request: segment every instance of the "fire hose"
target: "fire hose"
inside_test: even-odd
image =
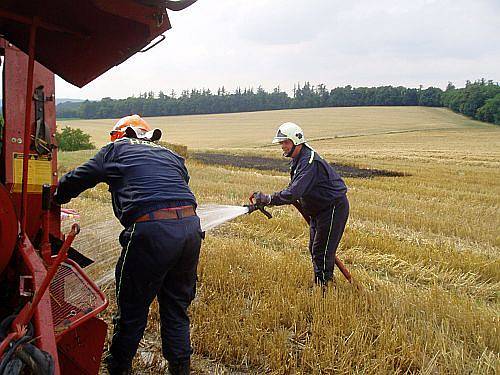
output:
[[[52,356],[48,353],[41,350],[31,343],[33,340],[34,330],[33,326],[30,322],[27,326],[23,335],[15,341],[11,341],[9,347],[0,359],[0,375],[15,375],[25,373],[24,370],[30,370],[31,374],[49,375],[54,373],[54,362]],[[5,339],[8,335],[7,333],[12,323],[15,319],[17,315],[11,315],[4,319],[0,324],[0,341]]]

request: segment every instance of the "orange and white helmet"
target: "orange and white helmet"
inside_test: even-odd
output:
[[[127,116],[122,118],[115,124],[110,133],[111,142],[124,137],[144,139],[151,141],[156,141],[160,139],[162,134],[161,130],[157,128],[152,129],[147,122],[138,115],[134,113],[134,115]]]

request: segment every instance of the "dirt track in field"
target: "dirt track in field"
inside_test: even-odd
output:
[[[273,170],[281,172],[289,172],[289,162],[284,160],[254,156],[247,156],[202,152],[191,153],[189,157],[203,163],[213,165],[232,166],[242,168],[247,168],[261,170]],[[372,169],[359,168],[354,166],[346,165],[342,164],[330,163],[334,170],[343,177],[365,178],[382,177],[397,177],[406,176],[406,174],[395,171]]]

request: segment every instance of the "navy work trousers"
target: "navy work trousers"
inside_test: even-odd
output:
[[[149,309],[155,297],[158,298],[160,313],[163,356],[170,362],[177,363],[189,360],[191,354],[189,318],[187,314],[187,309],[194,298],[196,289],[197,267],[202,237],[199,218],[195,216],[178,219],[157,220],[135,223],[120,234],[120,242],[123,249],[116,266],[116,294],[118,311],[114,319],[114,331],[110,351],[114,362],[123,367],[130,366],[146,327]]]
[[[312,258],[314,273],[316,283],[327,284],[333,277],[333,273],[335,261],[335,255],[346,225],[349,213],[349,203],[347,197],[345,196],[335,199],[332,205],[326,209],[321,211],[315,216],[311,217],[310,224],[310,236],[309,249]]]

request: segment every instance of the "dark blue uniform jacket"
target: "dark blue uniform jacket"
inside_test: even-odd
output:
[[[61,178],[53,200],[59,204],[67,203],[85,190],[93,187],[101,182],[107,183],[112,196],[112,202],[115,215],[120,221],[124,227],[128,227],[144,214],[163,208],[175,206],[190,205],[196,206],[196,199],[188,186],[189,176],[182,157],[167,149],[149,141],[127,138],[123,138],[103,147],[93,158]]]
[[[292,204],[299,201],[305,213],[311,216],[315,216],[321,211],[330,207],[334,204],[334,200],[345,195],[347,191],[347,187],[342,179],[325,160],[320,157],[315,151],[304,145],[298,155],[292,160],[291,167],[291,181],[287,188],[271,195],[271,205],[279,205]]]

